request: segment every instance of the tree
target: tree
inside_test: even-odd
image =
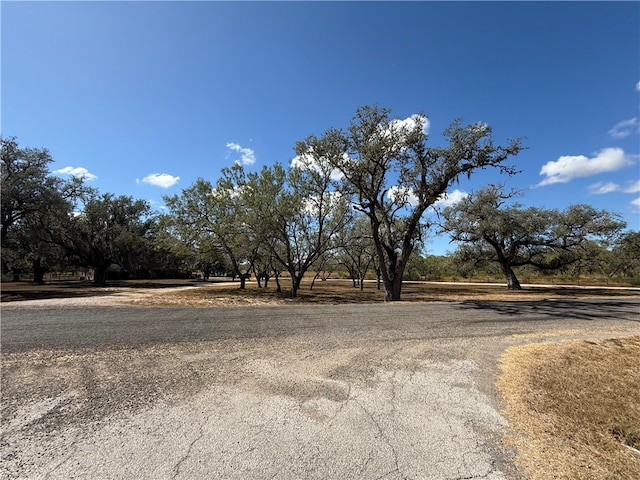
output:
[[[58,194],[61,179],[49,175],[49,165],[53,160],[47,149],[20,148],[15,138],[11,137],[7,139],[1,138],[1,149],[0,154],[2,171],[1,176],[2,184],[1,209],[1,240],[4,244],[9,229],[23,218],[31,214],[45,211],[51,196]]]
[[[610,266],[611,276],[621,274],[626,277],[633,277],[640,278],[640,232],[634,231],[629,231],[620,236],[615,243],[612,252],[612,257]]]
[[[245,288],[247,278],[257,255],[259,243],[251,234],[247,217],[248,213],[243,207],[237,186],[244,181],[244,173],[241,166],[237,165],[230,169],[223,169],[223,175],[214,187],[209,181],[199,179],[179,196],[165,197],[165,201],[180,234],[187,242],[195,244],[200,251],[205,248],[210,251],[213,249],[223,251],[234,275],[240,278],[240,289]]]
[[[319,139],[311,135],[305,142],[312,148],[319,142],[331,144],[335,153],[328,157],[332,166],[342,174],[345,191],[351,194],[356,208],[368,217],[373,240],[379,260],[378,265],[385,286],[387,300],[400,300],[404,271],[417,242],[421,239],[425,225],[421,223],[424,212],[440,198],[461,175],[470,176],[474,171],[488,167],[497,167],[503,172],[514,175],[515,169],[502,165],[508,157],[518,154],[522,148],[520,140],[512,140],[505,147],[493,145],[491,127],[482,123],[463,126],[458,119],[443,133],[450,143],[447,147],[427,147],[426,117],[420,113],[404,120],[391,118],[389,109],[365,106],[358,109],[346,132],[330,129]]]
[[[458,259],[464,262],[472,259],[477,264],[484,262],[498,262],[506,278],[508,289],[522,289],[513,268],[529,265],[541,270],[555,270],[575,263],[588,256],[594,241],[611,238],[625,226],[615,214],[604,211],[599,211],[588,205],[572,205],[563,212],[557,210],[532,207],[525,209],[518,203],[508,205],[506,201],[513,197],[514,193],[504,193],[502,186],[491,185],[480,190],[453,206],[445,208],[442,212],[442,231],[449,233],[453,241],[462,243],[457,252]]]
[[[185,237],[177,226],[173,216],[166,214],[158,215],[156,230],[153,239],[155,266],[155,270],[162,275],[171,275],[176,276],[189,274],[195,271],[201,272],[202,278],[206,280],[213,273],[225,273],[229,270],[222,260],[223,256],[215,246],[208,244],[203,245],[197,242],[190,236]]]
[[[265,167],[258,173],[252,172],[247,177],[247,182],[242,189],[246,209],[252,212],[254,234],[265,239],[271,239],[266,244],[275,258],[289,274],[291,279],[291,296],[296,297],[305,273],[329,250],[333,249],[335,236],[350,221],[351,213],[348,202],[340,193],[332,189],[332,169],[321,147],[312,151],[302,147],[297,149],[298,155],[288,170],[278,163],[271,167]]]
[[[117,264],[124,270],[136,270],[143,267],[147,254],[152,248],[149,238],[153,224],[153,219],[150,215],[150,208],[147,202],[124,196],[116,197],[110,193],[86,201],[83,211],[71,217],[71,225],[64,240],[67,250],[73,254],[79,264],[94,268],[94,284],[105,285],[107,269],[113,264]]]
[[[1,234],[3,271],[8,269],[10,263],[14,273],[14,278],[18,278],[21,268],[32,268],[34,275],[34,281],[41,284],[44,280],[44,275],[49,268],[62,260],[64,253],[60,241],[68,224],[69,217],[80,201],[95,193],[85,186],[79,177],[66,181],[49,173],[49,165],[53,160],[47,149],[20,148],[15,138],[1,139],[1,191],[1,219],[2,223]]]
[[[47,209],[32,212],[19,219],[8,231],[2,245],[3,261],[14,273],[14,281],[19,279],[19,272],[30,269],[33,273],[33,281],[40,284],[44,283],[44,276],[50,269],[60,265],[64,262],[66,253],[59,240],[68,226],[70,215],[72,211],[72,204],[68,202],[60,195],[50,195],[50,202]]]
[[[359,286],[362,291],[364,288],[364,280],[369,269],[375,261],[375,248],[370,231],[368,220],[364,215],[357,216],[348,229],[343,230],[338,241],[338,263],[345,268],[351,277],[354,287]]]

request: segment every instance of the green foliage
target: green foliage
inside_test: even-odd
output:
[[[523,148],[519,139],[508,141],[504,147],[493,143],[491,126],[481,123],[466,125],[456,119],[445,132],[446,146],[429,146],[425,131],[426,117],[421,114],[402,120],[392,117],[390,110],[373,106],[359,107],[346,130],[329,129],[320,137],[312,135],[295,145],[296,156],[287,167],[279,163],[249,173],[239,164],[223,169],[216,183],[201,178],[178,195],[164,197],[169,213],[155,217],[145,201],[94,192],[77,179],[65,181],[49,174],[50,154],[44,149],[20,148],[15,138],[2,139],[2,270],[32,270],[39,279],[47,269],[69,265],[93,267],[97,283],[103,283],[108,268],[140,274],[200,270],[203,276],[231,272],[241,278],[241,287],[250,272],[267,281],[285,271],[291,279],[291,293],[294,297],[304,275],[310,269],[320,273],[342,269],[354,280],[354,286],[372,272],[383,282],[388,299],[399,300],[404,279],[490,278],[501,271],[511,285],[520,286],[515,272],[531,275],[598,275],[636,280],[640,277],[640,240],[637,232],[620,233],[624,225],[615,214],[576,204],[561,212],[509,202],[517,193],[504,193],[500,185],[484,188],[454,207],[441,211],[441,229],[462,244],[453,256],[421,256],[431,226],[424,221],[424,214],[458,179],[490,166],[511,176],[517,171],[504,163]]]
[[[65,241],[67,250],[73,254],[77,264],[95,268],[94,281],[98,284],[105,284],[107,268],[116,263],[123,271],[139,271],[148,263],[148,254],[151,250],[150,245],[150,236],[154,223],[148,203],[125,196],[116,197],[111,194],[104,194],[86,202],[82,212],[70,218],[70,227],[66,232]]]
[[[44,274],[50,269],[61,266],[66,260],[66,252],[60,241],[69,225],[69,217],[79,201],[91,194],[92,190],[85,187],[80,179],[65,181],[50,174],[48,165],[53,161],[47,149],[21,148],[15,138],[3,139],[0,152],[2,172],[1,176],[2,262],[4,271],[11,269],[16,277],[24,270],[33,270],[35,282],[42,283]]]
[[[520,140],[512,140],[505,147],[493,145],[491,127],[481,123],[465,126],[457,119],[444,133],[450,144],[445,147],[428,147],[425,129],[426,117],[421,114],[402,120],[391,118],[390,110],[373,106],[365,106],[358,109],[346,132],[329,129],[322,138],[309,137],[303,146],[310,151],[322,146],[333,154],[326,157],[330,164],[342,174],[344,191],[352,195],[355,207],[368,217],[373,241],[376,248],[379,269],[383,278],[388,300],[399,300],[405,270],[413,252],[425,233],[425,226],[421,220],[426,209],[435,203],[461,175],[470,175],[477,169],[496,167],[508,174],[516,173],[514,169],[503,164],[507,158],[518,154],[522,148]]]
[[[252,225],[255,235],[263,240],[263,244],[271,255],[282,268],[288,272],[291,279],[291,295],[296,296],[302,278],[309,269],[323,259],[327,253],[335,248],[335,239],[351,221],[351,212],[347,199],[335,189],[332,177],[332,169],[326,158],[327,151],[319,149],[302,149],[299,144],[299,155],[287,171],[278,163],[271,167],[264,167],[261,172],[249,174],[240,196],[245,202],[244,206],[256,221]]]
[[[29,215],[38,213],[46,209],[48,203],[52,196],[58,195],[62,181],[56,177],[52,177],[49,172],[49,165],[53,160],[46,149],[20,148],[15,138],[1,138],[1,152],[0,150],[2,191],[1,201],[2,243],[6,240],[6,236],[10,228]]]
[[[516,193],[504,193],[502,186],[491,185],[480,190],[454,206],[446,208],[441,212],[441,230],[449,234],[452,239],[463,244],[456,253],[456,258],[462,269],[471,270],[482,266],[489,262],[497,262],[505,275],[509,288],[520,288],[513,268],[528,265],[543,271],[565,269],[571,266],[579,272],[581,268],[593,271],[596,267],[596,259],[602,258],[600,251],[615,238],[625,225],[617,215],[606,211],[599,211],[588,205],[573,205],[562,211],[532,207],[524,209],[518,203],[506,204]]]
[[[171,214],[168,218],[175,234],[175,238],[179,238],[190,258],[190,263],[202,271],[205,278],[213,271],[228,269],[241,279],[243,288],[245,277],[251,268],[260,243],[253,237],[249,226],[252,222],[240,198],[241,193],[240,189],[245,180],[245,175],[240,165],[222,171],[223,175],[215,187],[208,181],[200,178],[190,187],[182,191],[181,196],[165,197],[166,204]]]
[[[607,263],[609,267],[608,272],[611,277],[618,275],[628,279],[632,280],[634,284],[640,284],[640,232],[633,231],[629,231],[620,236],[614,244],[611,254]]]

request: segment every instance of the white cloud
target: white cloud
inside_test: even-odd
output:
[[[613,138],[623,138],[628,136],[634,133],[640,132],[640,126],[637,117],[630,118],[632,119],[622,121],[613,126],[609,131],[609,135]]]
[[[388,123],[378,125],[378,129],[379,133],[382,137],[387,138],[393,134],[409,132],[413,131],[416,127],[420,125],[422,126],[421,131],[426,135],[428,134],[430,123],[426,116],[418,114],[414,114],[403,120],[395,119],[388,120]]]
[[[291,166],[304,170],[314,170],[321,174],[331,169],[329,175],[331,180],[336,181],[342,180],[344,176],[339,169],[331,168],[327,159],[323,156],[318,159],[313,156],[311,151],[308,153],[296,156],[291,160]],[[347,159],[349,158],[345,153],[343,157]]]
[[[542,166],[539,174],[547,177],[537,185],[540,186],[558,183],[566,183],[575,178],[584,177],[595,175],[600,173],[614,171],[630,165],[634,162],[627,156],[621,148],[605,148],[590,158],[582,155],[574,156],[561,156],[555,161],[551,161]]]
[[[99,177],[89,172],[86,168],[82,167],[74,167],[68,166],[61,169],[55,170],[53,173],[68,175],[74,177],[80,178],[88,181],[95,180]]]
[[[640,180],[638,180],[634,182],[629,184],[628,186],[623,189],[624,193],[635,193],[640,192]]]
[[[637,82],[639,83],[637,83],[635,88],[636,88],[637,91],[640,91],[640,81]]]
[[[414,206],[418,205],[419,199],[411,188],[407,187],[391,186],[387,193],[387,197],[393,201],[399,204]]]
[[[456,189],[448,194],[446,192],[442,195],[439,198],[434,204],[434,207],[441,207],[443,208],[455,205],[469,196],[469,194],[460,190]]]
[[[315,195],[308,196],[303,200],[304,210],[307,214],[315,216],[319,215],[321,203],[321,201],[324,213],[334,210],[344,199],[343,193],[336,191],[325,192],[325,193],[322,197]]]
[[[392,128],[397,129],[405,128],[410,131],[414,129],[421,124],[422,126],[422,131],[424,134],[428,134],[430,125],[430,123],[427,117],[419,114],[414,114],[404,120],[394,119],[389,122]]]
[[[136,183],[145,183],[149,184],[163,188],[168,188],[174,185],[179,181],[180,177],[171,175],[164,173],[155,173],[148,175],[141,180],[136,178]]]
[[[639,212],[640,212],[640,197],[637,198],[630,202],[634,208],[634,211]]]
[[[234,151],[240,153],[240,158],[236,159],[236,163],[243,165],[251,165],[255,163],[256,159],[255,154],[253,150],[249,148],[245,148],[236,143],[231,142],[226,144],[226,146],[229,150]]]
[[[232,199],[237,198],[245,192],[251,192],[251,187],[247,185],[235,185],[229,189],[220,188],[215,186],[211,191],[211,195],[218,198],[222,197],[223,198],[228,197]]]
[[[404,205],[415,206],[420,202],[413,189],[406,187],[392,186],[387,193],[387,197],[396,202],[400,203],[404,201]],[[433,209],[437,209],[455,205],[470,195],[466,192],[456,189],[451,192],[442,194],[434,204],[429,208]]]
[[[619,185],[615,183],[611,182],[597,182],[597,183],[590,185],[588,188],[589,193],[594,194],[604,194],[613,192],[619,190]]]

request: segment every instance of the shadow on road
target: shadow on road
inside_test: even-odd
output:
[[[459,304],[461,309],[467,310],[490,311],[501,315],[503,320],[507,321],[520,316],[532,319],[548,317],[557,317],[587,320],[594,320],[606,318],[615,319],[627,319],[640,323],[640,302],[619,300],[604,301],[600,300],[596,302],[575,300],[507,301],[465,301]],[[474,322],[497,321],[502,319],[493,317],[491,320],[480,318]]]
[[[100,296],[107,296],[116,293],[116,289],[134,291],[138,289],[162,289],[191,286],[197,283],[187,280],[166,280],[156,281],[130,280],[128,281],[110,281],[104,286],[97,285],[89,281],[50,281],[44,284],[38,284],[26,281],[16,282],[2,282],[0,300],[2,302],[12,302],[28,300],[38,300],[72,298]]]

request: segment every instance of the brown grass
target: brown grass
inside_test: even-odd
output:
[[[626,338],[597,341],[575,341],[567,343],[542,343],[510,348],[501,358],[502,374],[498,382],[506,406],[504,412],[512,428],[507,441],[517,449],[517,463],[530,480],[565,479],[640,479],[640,407],[640,336]]]
[[[290,299],[288,279],[283,279],[281,293],[275,292],[275,283],[271,281],[268,288],[258,288],[256,282],[248,282],[246,290],[240,290],[238,282],[225,281],[204,283],[186,280],[123,281],[111,282],[105,287],[97,287],[89,282],[50,282],[44,285],[38,285],[28,282],[3,282],[1,286],[1,301],[6,302],[39,299],[101,296],[126,293],[146,293],[143,297],[135,299],[135,304],[195,306],[266,304],[303,303],[325,304],[383,302],[383,292],[377,289],[375,282],[366,282],[363,290],[353,287],[349,280],[317,281],[312,291],[310,281],[304,281],[296,299]],[[520,291],[508,291],[504,284],[485,285],[407,282],[403,287],[402,301],[522,300],[608,297],[617,296],[640,296],[640,290],[626,289],[563,287],[557,286],[526,288]],[[201,288],[187,288],[163,292],[167,288],[197,286]]]

